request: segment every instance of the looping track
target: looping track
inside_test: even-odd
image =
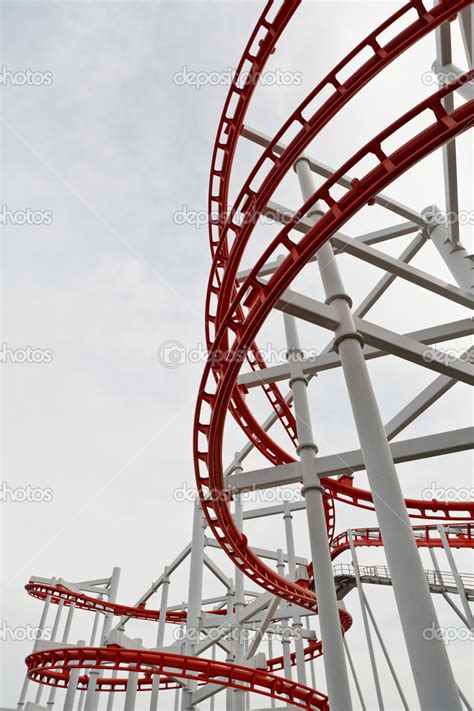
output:
[[[294,461],[294,456],[280,447],[255,419],[247,402],[245,388],[236,385],[243,354],[253,371],[267,367],[254,340],[278,299],[317,251],[338,229],[388,185],[423,158],[473,125],[474,106],[472,101],[448,112],[442,101],[474,74],[464,75],[420,103],[371,140],[331,176],[296,213],[265,248],[244,281],[239,284],[236,277],[255,224],[280,183],[311,141],[368,82],[410,47],[468,5],[470,0],[444,0],[429,10],[421,0],[411,0],[356,46],[313,90],[295,110],[262,153],[229,211],[228,205],[231,174],[237,145],[258,79],[301,0],[283,0],[276,13],[270,0],[258,21],[241,58],[222,113],[213,152],[208,205],[212,263],[206,299],[206,339],[210,355],[203,374],[196,408],[193,447],[197,483],[203,510],[213,534],[234,565],[259,586],[286,601],[317,612],[312,579],[307,587],[280,576],[257,557],[235,523],[229,507],[232,497],[223,478],[222,447],[227,410],[231,412],[248,439],[274,466]],[[101,677],[96,689],[125,691],[129,671],[139,672],[138,690],[151,689],[153,675],[160,675],[160,688],[176,688],[170,677],[196,680],[259,693],[304,709],[328,709],[327,696],[271,673],[284,667],[281,656],[267,661],[267,669],[256,669],[194,657],[110,646],[101,648],[69,648],[38,651],[27,657],[28,677],[49,686],[67,687],[71,669],[84,669],[78,688],[87,688],[90,670],[104,669],[122,672],[117,678]],[[453,547],[473,547],[472,523],[474,508],[474,503],[450,503],[409,499],[405,502],[412,518],[455,522],[448,539]],[[56,586],[30,582],[26,587],[29,594],[42,600],[49,596],[52,602],[139,619],[158,620],[160,611],[114,604]],[[328,532],[332,559],[349,548],[347,532],[334,536],[334,500],[373,511],[372,493],[353,486],[352,481],[322,479]],[[296,423],[290,405],[275,384],[261,386],[292,444],[297,447]],[[389,138],[422,114],[430,116],[431,124],[389,153],[383,148]],[[324,211],[317,225],[302,237],[294,228],[317,202]],[[355,546],[383,546],[379,529],[357,529],[354,533]],[[441,546],[434,527],[427,525],[413,528],[418,546]],[[263,265],[283,252],[284,258],[266,283],[258,277]],[[349,173],[357,177],[340,198],[334,189],[339,178]],[[322,654],[321,642],[311,642],[305,650],[305,659],[314,659]],[[167,613],[166,621],[175,624],[186,620],[186,611]],[[351,615],[340,609],[341,627],[346,630],[351,626]],[[363,175],[357,167],[370,156],[375,166]],[[226,614],[226,610],[208,610],[209,614]],[[406,24],[400,32],[395,31],[401,21]],[[288,141],[283,152],[275,147]],[[227,353],[225,361],[215,355]]]

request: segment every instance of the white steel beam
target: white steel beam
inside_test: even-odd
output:
[[[456,218],[449,222],[450,240],[454,245],[458,243],[460,238],[458,217],[459,213],[459,204],[457,174],[457,155],[455,138],[442,146],[444,181],[445,193],[446,213]],[[450,64],[452,59],[451,27],[448,21],[435,29],[436,47],[436,57],[435,68]],[[450,93],[442,101],[444,108],[448,113],[454,110],[454,94]],[[440,88],[449,82],[439,74],[438,83]]]
[[[354,320],[330,242],[326,243],[319,248],[318,265],[327,301],[335,305],[341,320],[341,326],[336,332],[336,347],[341,357],[342,367],[356,427],[364,458],[375,510],[383,541],[401,625],[421,707],[433,711],[448,708],[459,711],[461,707],[454,678],[446,649],[441,639],[431,640],[428,647],[422,636],[423,630],[431,626],[438,628],[436,614],[417,548],[403,495],[363,353],[359,329]],[[307,161],[299,160],[295,165],[304,200],[309,200],[316,188]],[[401,350],[414,351],[422,345],[415,342],[407,343],[410,339],[396,339]],[[380,339],[375,340],[370,333],[371,345],[385,348]],[[369,324],[364,322],[364,330]]]
[[[394,463],[402,463],[474,449],[474,427],[465,428],[418,437],[391,443],[390,449]],[[297,483],[302,481],[302,475],[297,462],[293,467],[286,465],[272,467],[259,470],[251,470],[238,474],[231,475],[228,479],[228,486],[230,490],[237,492],[252,491]],[[364,470],[365,466],[362,451],[358,449],[320,457],[315,460],[315,470],[319,477],[335,476]]]
[[[469,318],[407,333],[402,335],[425,345],[441,343],[447,341],[472,335],[474,331],[474,322]],[[274,366],[270,366],[260,371],[245,372],[239,376],[238,382],[248,388],[258,387],[264,384],[286,380],[291,377],[287,362]],[[324,352],[320,355],[301,360],[301,366],[306,376],[311,376],[323,371],[340,367],[341,363],[339,356],[334,352]],[[366,360],[385,356],[390,354],[382,350],[366,346],[363,352]]]
[[[437,372],[459,380],[468,384],[473,384],[473,370],[470,364],[463,362],[459,359],[452,360],[441,353],[428,348],[423,344],[409,337],[400,335],[364,319],[354,317],[354,324],[356,329],[363,337],[367,344]],[[275,308],[314,324],[324,326],[325,321],[320,302],[287,289],[275,304]]]
[[[459,17],[461,29],[461,32],[465,49],[466,56],[469,68],[472,69],[473,65],[473,50],[474,34],[473,11],[472,3],[461,10]]]
[[[413,222],[422,227],[425,225],[425,220],[420,213],[396,201],[384,194],[381,193],[374,197],[376,203],[382,207],[386,208],[406,220]],[[247,125],[242,128],[241,136],[265,148],[271,143],[271,138]],[[334,169],[304,154],[300,158],[304,158],[308,163],[312,171],[325,178],[331,177],[335,171]],[[347,175],[339,179],[338,184],[350,189],[353,178]],[[287,146],[280,142],[274,148],[275,153],[282,154]]]
[[[474,298],[462,288],[448,284],[444,281],[383,252],[360,240],[354,239],[337,231],[332,238],[332,243],[338,252],[343,252],[384,270],[389,273],[397,276],[431,292],[464,306],[470,308],[474,307]],[[283,223],[287,215],[292,213],[287,208],[274,203],[270,203],[265,213]],[[275,272],[280,263],[276,260],[267,264],[261,271],[259,277],[267,276]],[[300,231],[305,233],[309,231],[312,222],[307,218],[303,218],[300,222]],[[250,270],[244,270],[237,275],[237,280],[241,282],[248,276]],[[314,256],[311,261],[316,261],[318,256]]]
[[[474,284],[474,256],[468,252],[459,241],[455,246],[450,238],[450,232],[444,221],[444,217],[435,204],[423,210],[423,213],[430,222],[427,232],[431,240],[435,246],[458,285],[467,291],[472,292]]]
[[[459,381],[443,375],[440,375],[425,388],[403,408],[385,425],[385,431],[389,440],[395,437],[449,390]],[[468,350],[470,363],[474,354],[474,347]]]

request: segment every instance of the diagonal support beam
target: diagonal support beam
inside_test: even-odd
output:
[[[332,237],[332,243],[338,252],[348,254],[418,286],[466,307],[474,308],[474,297],[463,289],[445,282],[397,258],[391,256],[361,241],[347,236],[342,233],[338,232]],[[291,212],[287,208],[276,203],[270,202],[265,212],[269,216],[284,224]],[[267,263],[260,273],[260,277],[268,276],[276,271],[280,263],[277,261]],[[307,233],[311,227],[311,222],[306,218],[302,218],[298,228],[300,232]],[[238,281],[242,282],[249,274],[251,270],[244,270],[237,275]],[[317,261],[316,254],[311,261]]]
[[[398,202],[384,194],[380,193],[374,199],[377,204],[395,213],[404,219],[415,223],[421,227],[425,226],[426,222],[423,216],[418,212]],[[264,134],[246,125],[242,128],[241,136],[251,141],[264,148],[270,144],[272,139]],[[312,171],[325,178],[331,177],[334,173],[334,169],[316,160],[305,154],[302,154],[299,159],[305,159],[308,163]],[[353,178],[348,175],[339,178],[338,184],[350,189]],[[287,146],[279,141],[274,147],[274,152],[281,155],[286,150]]]
[[[458,381],[443,375],[440,375],[425,388],[390,420],[385,426],[386,433],[389,440],[395,437],[454,386]],[[474,355],[474,346],[468,351],[470,363]]]
[[[273,600],[270,604],[260,624],[256,635],[247,653],[247,659],[251,659],[255,654],[264,636],[267,629],[271,622],[280,603],[280,599],[275,596]]]

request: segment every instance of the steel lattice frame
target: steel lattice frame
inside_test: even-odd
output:
[[[458,228],[449,229],[429,211],[417,213],[391,200],[381,193],[396,179],[436,149],[444,150],[447,208],[457,211],[455,138],[474,126],[473,70],[462,73],[393,122],[335,171],[303,154],[309,144],[352,98],[391,62],[429,33],[437,33],[437,69],[451,65],[448,22],[460,19],[469,63],[472,68],[472,4],[466,0],[445,0],[428,9],[426,1],[411,0],[363,40],[308,95],[271,139],[243,124],[262,70],[299,5],[299,0],[269,1],[251,34],[225,101],[212,156],[208,207],[212,263],[206,299],[206,336],[209,353],[198,396],[194,430],[194,455],[200,502],[195,508],[192,542],[133,607],[116,603],[118,576],[72,585],[60,580],[30,579],[26,592],[45,603],[39,628],[43,628],[51,605],[70,611],[61,643],[38,641],[27,661],[27,677],[17,708],[25,708],[29,680],[50,688],[49,709],[54,703],[56,688],[67,689],[63,709],[77,708],[93,711],[104,697],[110,711],[117,692],[124,692],[125,711],[135,709],[137,691],[151,691],[150,711],[157,709],[159,690],[181,690],[181,709],[189,709],[227,688],[227,708],[244,709],[250,691],[299,708],[344,711],[352,709],[344,651],[352,617],[338,602],[331,565],[336,556],[350,549],[355,563],[355,579],[366,615],[355,552],[356,547],[384,547],[421,708],[429,711],[470,707],[454,680],[442,640],[423,649],[419,630],[437,622],[417,548],[443,548],[451,560],[453,548],[473,548],[474,503],[403,499],[393,462],[469,448],[471,431],[445,433],[437,447],[423,438],[389,446],[388,442],[457,382],[473,383],[470,359],[426,358],[428,345],[473,333],[468,319],[401,336],[364,320],[367,312],[397,275],[466,307],[472,306],[472,261],[460,244]],[[351,476],[316,453],[306,391],[309,379],[319,370],[342,366],[360,439],[361,452],[345,453],[353,471],[366,468],[371,490],[355,487]],[[277,486],[302,481],[305,503],[292,509],[306,508],[312,559],[305,569],[298,568],[292,540],[291,505],[249,514],[249,518],[283,512],[287,534],[289,575],[285,578],[282,555],[251,548],[242,530],[244,516],[239,493],[247,489]],[[391,353],[433,370],[438,378],[384,428],[364,361]],[[362,240],[350,240],[338,231],[364,206],[379,203],[409,219],[389,236],[419,233],[398,261],[370,246],[388,237],[379,231]],[[268,660],[255,653],[266,629],[276,621],[288,619],[291,608],[294,628],[301,628],[300,613],[320,614],[321,641],[308,633],[309,641]],[[226,642],[229,626],[213,642],[203,636],[201,582],[204,563],[227,586],[218,606],[206,611],[219,627],[222,618],[236,630],[258,621],[250,651],[240,643]],[[340,249],[388,271],[355,312],[338,271],[333,250]],[[284,312],[288,365],[268,368],[256,342],[258,333],[274,308]],[[229,187],[239,138],[250,139],[263,150],[229,211]],[[431,237],[457,283],[450,285],[408,265],[425,239]],[[299,345],[295,316],[335,332],[322,356],[304,360]],[[376,512],[380,528],[360,528],[335,535],[335,501]],[[261,215],[270,215],[284,226],[246,271],[241,260]],[[288,290],[301,270],[316,258],[327,297],[324,304]],[[191,555],[191,582],[187,609],[168,606],[169,577],[187,556]],[[271,202],[275,191],[292,167],[298,175],[304,202],[293,212]],[[226,470],[223,465],[223,439],[228,412],[236,419],[248,441]],[[78,608],[96,613],[91,645],[67,643],[73,613]],[[158,622],[157,649],[146,649],[123,634],[129,619]],[[235,587],[204,553],[206,526],[236,567]],[[324,659],[328,697],[306,685],[305,663],[320,657]],[[430,115],[429,125],[391,152],[383,148],[389,138],[422,115]],[[263,388],[273,413],[262,426],[253,415],[247,393],[252,388]],[[187,625],[184,645],[163,646],[166,624]],[[465,587],[452,560],[452,580],[465,608],[457,613],[472,625]],[[244,472],[242,462],[254,448],[270,462],[267,469]],[[286,452],[268,432],[279,421],[297,453]],[[265,592],[246,604],[243,586],[244,575]],[[226,662],[199,656],[215,643],[227,651]],[[161,588],[161,609],[146,608],[147,601]],[[105,617],[100,646],[93,645],[100,615]],[[376,164],[368,173],[360,172],[361,163],[370,155]],[[397,27],[402,20],[406,26],[385,43],[381,36]],[[312,184],[312,170],[326,178],[318,189]],[[289,379],[290,391],[285,397],[276,383]],[[262,556],[278,562],[278,572],[262,561]],[[293,606],[282,615],[280,600]],[[466,99],[455,108],[454,93]],[[40,691],[30,708],[40,708]],[[404,707],[407,703],[392,668]],[[378,703],[383,707],[375,668]],[[298,681],[288,678],[294,665]],[[411,526],[412,517],[426,523]],[[245,361],[251,371],[240,373]],[[113,616],[120,620],[112,630]]]

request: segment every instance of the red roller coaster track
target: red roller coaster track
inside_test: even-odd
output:
[[[341,226],[405,171],[474,124],[474,101],[448,111],[443,100],[474,76],[474,72],[463,75],[411,109],[370,141],[334,173],[291,218],[261,254],[243,283],[237,282],[237,272],[256,223],[281,181],[308,145],[338,112],[371,80],[412,45],[460,12],[470,0],[444,0],[428,10],[421,0],[411,0],[356,46],[305,98],[263,150],[229,212],[228,208],[229,188],[235,152],[258,79],[301,0],[284,0],[272,20],[274,1],[269,1],[254,29],[240,61],[222,112],[213,152],[208,200],[212,263],[206,299],[206,338],[210,355],[203,374],[195,415],[194,448],[196,479],[203,510],[213,534],[234,565],[259,586],[286,601],[317,612],[311,565],[309,584],[283,578],[259,559],[235,524],[229,505],[232,497],[223,478],[222,447],[227,411],[231,412],[249,440],[274,466],[294,461],[294,457],[282,449],[255,419],[246,400],[246,389],[236,383],[244,354],[253,371],[267,367],[255,339],[276,301],[317,251]],[[304,709],[328,709],[328,697],[300,684],[272,674],[283,667],[283,657],[270,658],[264,670],[183,655],[110,647],[65,648],[40,650],[27,657],[28,677],[47,686],[67,687],[72,669],[82,669],[78,688],[87,689],[90,670],[117,670],[122,676],[98,678],[98,691],[125,691],[129,672],[139,672],[138,690],[150,690],[155,675],[160,676],[160,688],[177,688],[173,678],[191,679],[262,694]],[[409,516],[430,521],[439,520],[455,523],[448,533],[450,547],[473,548],[473,502],[452,503],[406,499]],[[31,596],[57,604],[144,620],[159,620],[160,611],[117,604],[57,586],[30,581],[25,588]],[[333,560],[350,546],[347,531],[334,537],[334,500],[373,511],[373,493],[353,486],[352,479],[322,479],[329,542]],[[289,403],[275,384],[261,386],[295,448],[297,444],[296,423]],[[431,124],[390,153],[384,151],[386,140],[425,112],[433,118]],[[418,547],[439,547],[441,543],[434,526],[424,525],[413,528]],[[324,206],[320,221],[302,237],[294,228],[315,204]],[[378,528],[355,529],[355,546],[383,546]],[[266,283],[258,274],[279,249],[285,256]],[[349,172],[357,176],[343,195],[337,198],[333,186]],[[375,157],[376,165],[368,174],[357,175],[357,167],[366,156]],[[322,654],[321,642],[312,641],[305,649],[305,659],[314,659]],[[384,44],[381,37],[409,16],[411,22]],[[177,624],[186,620],[187,611],[167,611],[166,622]],[[341,608],[340,617],[344,632],[351,626],[351,616]],[[289,134],[295,135],[282,152],[278,147]],[[209,614],[226,615],[227,609],[208,610]],[[370,58],[358,64],[357,59],[368,54]]]

